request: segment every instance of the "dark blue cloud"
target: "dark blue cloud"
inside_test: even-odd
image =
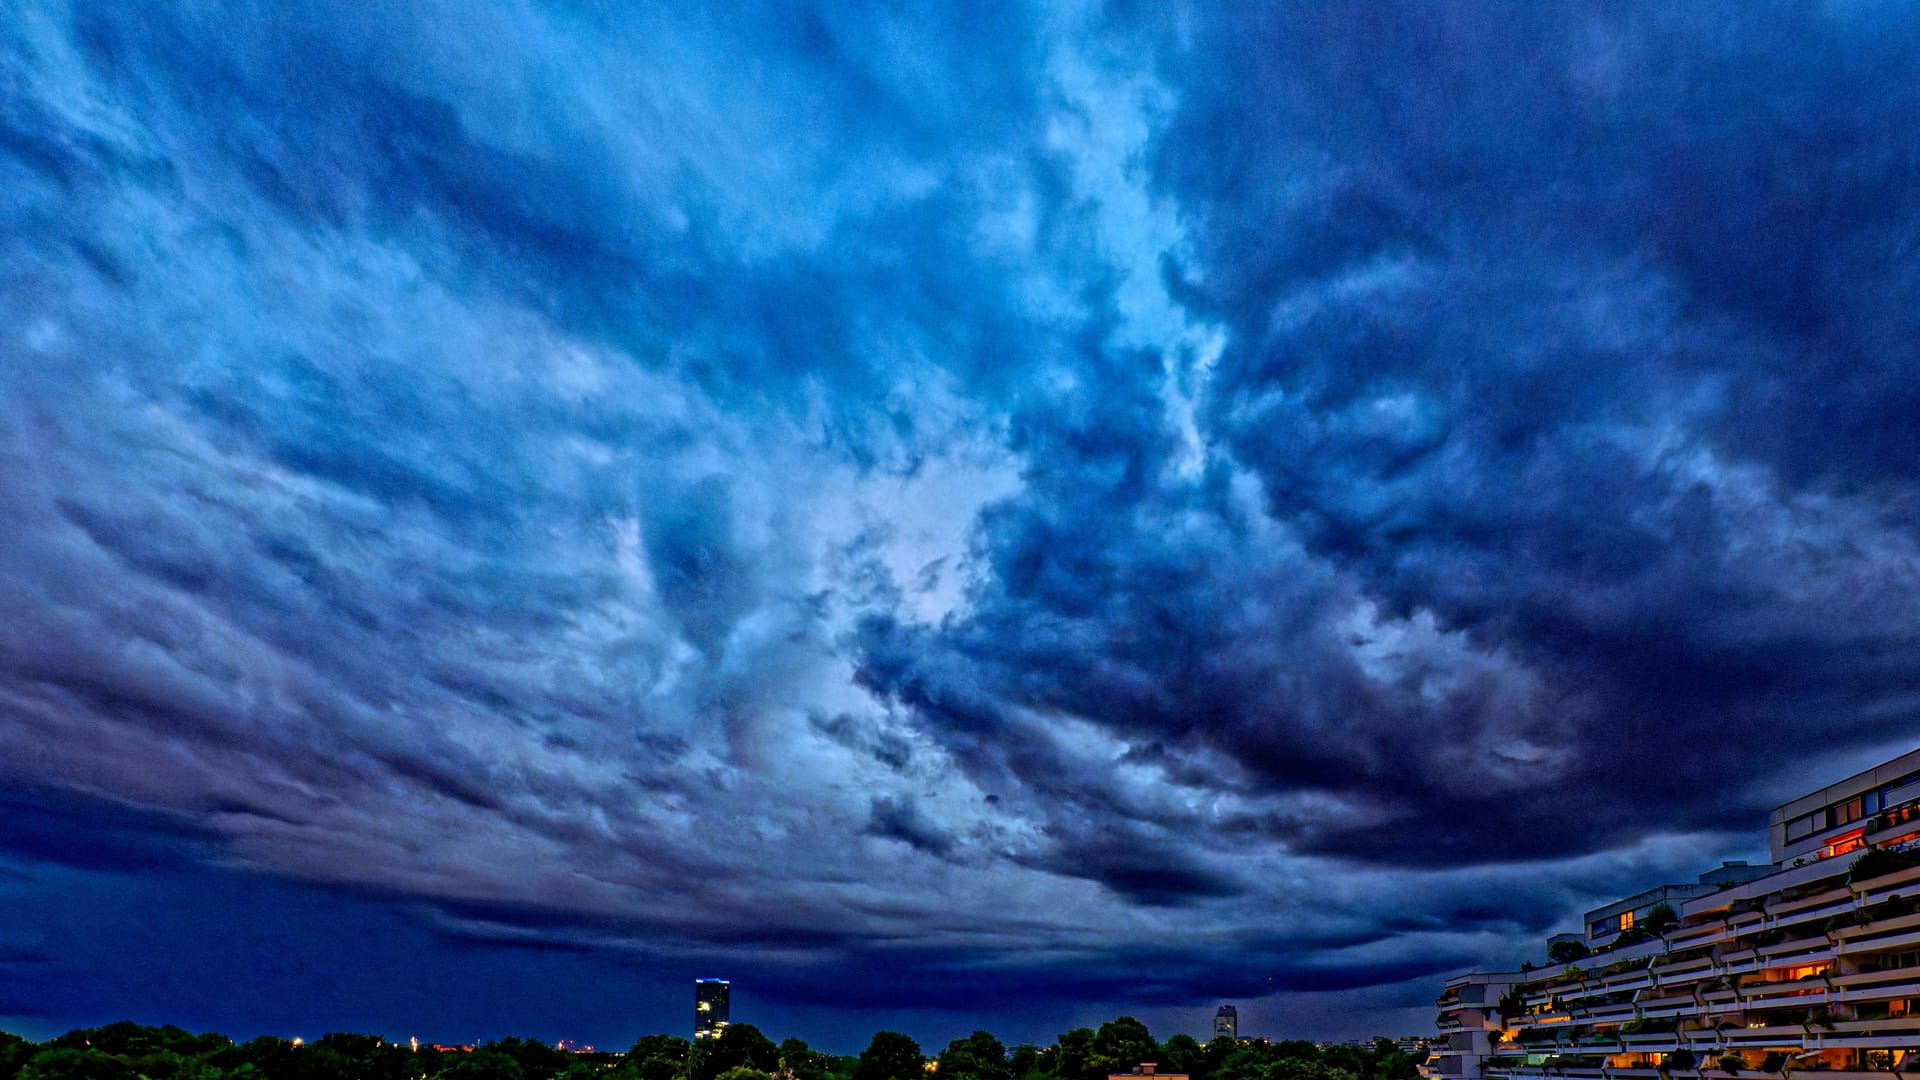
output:
[[[32,4],[0,36],[0,780],[9,821],[0,886],[36,913],[0,950],[17,1011],[48,1025],[135,1016],[248,1031],[298,1020],[280,986],[351,957],[315,1022],[398,1033],[417,1016],[460,1038],[520,1016],[605,1039],[681,1025],[683,979],[725,967],[755,1017],[836,1032],[905,1025],[935,1044],[994,1000],[1012,1038],[1143,1004],[1168,1017],[1228,994],[1339,1026],[1292,994],[1323,991],[1353,1007],[1352,1034],[1422,1023],[1413,986],[1448,965],[1514,958],[1583,904],[1755,848],[1767,804],[1910,738],[1917,566],[1913,426],[1913,14],[1893,8],[1280,5],[1252,12],[1127,5],[913,13],[866,5],[598,11],[425,2],[358,11]],[[164,913],[143,936],[102,917],[60,935],[52,916],[88,891]],[[623,992],[528,1002],[508,978],[572,964]],[[234,927],[210,972],[261,961],[232,994],[187,970],[190,940]]]

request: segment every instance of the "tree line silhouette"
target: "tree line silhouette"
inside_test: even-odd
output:
[[[975,1031],[928,1057],[916,1041],[900,1032],[878,1031],[859,1056],[825,1054],[795,1037],[776,1043],[752,1024],[733,1024],[714,1040],[695,1041],[663,1033],[643,1036],[624,1054],[568,1052],[534,1039],[502,1038],[468,1050],[418,1049],[371,1034],[334,1033],[305,1044],[267,1035],[240,1043],[216,1033],[194,1034],[174,1026],[150,1027],[127,1022],[76,1030],[39,1043],[0,1031],[0,1080],[500,1080],[1101,1080],[1153,1061],[1159,1073],[1187,1074],[1194,1080],[1415,1080],[1419,1061],[1383,1038],[1366,1045],[1319,1046],[1309,1041],[1219,1040],[1204,1044],[1182,1033],[1158,1043],[1140,1020],[1122,1016],[1099,1027],[1065,1031],[1051,1044],[1007,1047],[987,1031]]]

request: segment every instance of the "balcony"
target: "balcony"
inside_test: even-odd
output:
[[[1817,976],[1797,980],[1755,984],[1741,987],[1739,992],[1748,1008],[1782,1007],[1789,1004],[1808,1007],[1827,1003],[1831,992],[1825,981]]]
[[[1910,977],[1900,980],[1870,984],[1840,987],[1831,992],[1831,1000],[1837,1003],[1864,1003],[1920,996],[1920,986],[1915,978]]]
[[[1831,1035],[1853,1036],[1868,1032],[1910,1034],[1920,1033],[1920,1016],[1906,1016],[1864,1020],[1848,1020],[1833,1022]]]
[[[1832,888],[1794,899],[1785,899],[1766,904],[1766,923],[1773,924],[1787,920],[1798,920],[1831,915],[1843,907],[1853,907],[1853,891],[1837,881]]]
[[[1544,1066],[1522,1066],[1504,1068],[1490,1067],[1486,1069],[1486,1075],[1511,1077],[1515,1080],[1590,1080],[1604,1080],[1608,1072],[1601,1067],[1577,1066],[1562,1067]],[[1879,1080],[1887,1080],[1883,1075]]]
[[[1729,932],[1725,920],[1714,920],[1691,926],[1684,926],[1674,930],[1665,935],[1670,949],[1708,944],[1725,936]]]
[[[1835,987],[1850,991],[1855,989],[1884,988],[1895,992],[1893,996],[1920,996],[1920,966],[1905,966],[1882,970],[1862,970],[1851,974],[1834,976],[1830,981]]]
[[[1710,957],[1701,957],[1663,967],[1651,968],[1651,974],[1661,983],[1679,980],[1684,980],[1690,976],[1704,975],[1712,970],[1714,960]]]
[[[1758,957],[1769,966],[1798,965],[1832,959],[1834,944],[1823,934],[1816,936],[1805,936],[1755,948]]]
[[[1841,955],[1864,953],[1920,945],[1920,930],[1893,933],[1882,936],[1862,936],[1836,943],[1836,952]]]
[[[1680,908],[1680,914],[1684,917],[1725,906],[1768,896],[1789,888],[1810,885],[1826,879],[1843,877],[1847,870],[1846,860],[1823,860],[1781,870],[1776,873],[1693,899]],[[1753,913],[1743,912],[1729,917],[1730,926],[1737,920],[1749,918]]]
[[[1635,970],[1603,982],[1597,982],[1576,990],[1564,990],[1554,995],[1571,1007],[1575,1003],[1611,994],[1621,994],[1630,990],[1643,990],[1653,985],[1653,981],[1644,970]]]
[[[1907,1032],[1894,1034],[1864,1033],[1847,1035],[1837,1034],[1822,1034],[1809,1036],[1805,1044],[1809,1050],[1818,1049],[1869,1049],[1884,1050],[1920,1048],[1920,1033]]]
[[[1847,941],[1893,935],[1898,932],[1920,930],[1920,911],[1888,917],[1876,918],[1858,925],[1836,929],[1833,933],[1834,938]],[[1871,917],[1874,909],[1880,905],[1861,908],[1862,912]]]
[[[1803,1024],[1794,1023],[1731,1029],[1719,1033],[1721,1045],[1735,1049],[1782,1046],[1798,1048],[1807,1032]]]

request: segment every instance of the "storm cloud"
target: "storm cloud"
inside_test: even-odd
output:
[[[691,965],[750,972],[766,1006],[868,1032],[902,1007],[963,1034],[982,1008],[1039,1038],[1090,1008],[1189,1008],[1227,997],[1277,1035],[1303,993],[1352,1004],[1352,1034],[1422,1025],[1426,981],[1446,967],[1519,961],[1584,905],[1758,850],[1767,806],[1915,739],[1920,272],[1920,15],[1892,5],[1047,5],[908,13],[884,5],[580,8],[428,3],[291,11],[277,5],[27,4],[0,33],[0,798],[0,892],[29,907],[112,881],[223,902],[218,874],[245,874],[244,896],[313,888],[319,926],[368,926],[465,955],[594,957],[679,979]],[[0,933],[10,1012],[80,1023],[132,1010],[83,989],[111,972],[113,950],[50,951],[48,926],[29,919]]]

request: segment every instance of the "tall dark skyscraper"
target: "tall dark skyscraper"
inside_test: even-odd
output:
[[[1213,1038],[1237,1039],[1237,1009],[1234,1005],[1224,1004],[1218,1008],[1213,1023]]]
[[[730,1024],[730,984],[727,980],[715,979],[696,979],[695,1027],[694,1034],[695,1039],[716,1038]]]

